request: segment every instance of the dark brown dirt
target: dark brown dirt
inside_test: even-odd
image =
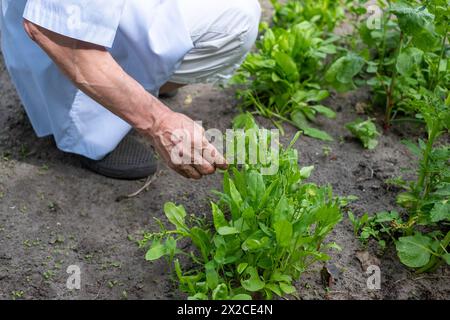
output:
[[[97,176],[81,168],[76,158],[58,151],[50,138],[38,139],[31,128],[3,65],[0,68],[0,299],[22,298],[29,299],[168,299],[183,297],[173,286],[169,267],[164,261],[149,263],[144,260],[144,251],[140,250],[133,239],[139,238],[143,230],[157,230],[153,217],[163,218],[162,208],[165,201],[173,201],[184,205],[189,213],[209,216],[208,198],[210,190],[220,188],[221,175],[217,175],[195,182],[184,179],[160,164],[161,177],[142,194],[132,199],[116,202],[116,197],[134,192],[142,186],[145,181],[117,181]],[[356,118],[355,104],[369,100],[369,96],[362,90],[354,94],[334,96],[327,103],[338,113],[337,120],[321,120],[319,124],[335,137],[335,142],[326,144],[303,136],[296,144],[301,156],[301,165],[315,165],[316,169],[311,180],[320,184],[331,184],[338,195],[355,195],[360,198],[350,206],[355,213],[374,212],[395,207],[396,190],[389,190],[384,183],[385,179],[402,175],[404,168],[413,168],[415,160],[400,142],[404,138],[417,138],[410,133],[421,132],[413,127],[390,131],[381,137],[376,151],[364,151],[358,142],[348,137],[344,124]],[[333,263],[340,272],[340,277],[330,290],[325,290],[320,277],[320,265],[303,275],[298,284],[299,296],[304,299],[448,299],[450,295],[449,268],[442,268],[433,274],[418,276],[407,270],[398,260],[393,249],[381,254],[373,247],[368,248],[371,259],[379,259],[382,279],[381,290],[368,290],[366,284],[367,276],[356,256],[358,251],[364,250],[354,236],[350,222],[345,218],[329,238],[344,248],[341,252],[333,254]],[[233,91],[219,89],[206,85],[197,85],[182,90],[178,96],[166,101],[169,106],[203,122],[206,128],[214,127],[224,130],[230,126],[231,120],[237,113]],[[82,289],[73,291],[66,290],[67,270],[68,265],[79,265],[81,269]],[[286,125],[285,142],[294,136],[295,129]],[[324,145],[333,149],[327,158],[323,151]],[[185,104],[187,95],[192,96],[192,104]],[[266,119],[259,119],[267,127],[272,126]],[[398,132],[411,132],[402,137]]]

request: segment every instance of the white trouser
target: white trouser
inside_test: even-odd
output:
[[[204,82],[221,82],[227,80],[244,59],[256,40],[261,13],[261,9],[258,0],[224,0],[220,2],[208,0],[179,0],[180,7],[195,47],[185,56],[181,65],[175,72],[169,82],[181,84],[188,84]]]

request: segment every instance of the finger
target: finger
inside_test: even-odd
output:
[[[217,168],[222,169],[227,169],[228,165],[224,157],[218,151],[213,145],[208,142],[208,143],[204,148],[202,152],[203,154],[203,158],[205,159],[211,164]]]
[[[194,167],[200,174],[205,175],[209,175],[213,174],[216,170],[216,168],[210,163],[205,159],[201,159],[201,163],[195,162]]]
[[[189,179],[193,179],[198,180],[202,178],[202,175],[193,167],[189,165],[182,165],[184,166],[180,166],[177,168],[177,172],[181,173],[184,176]]]

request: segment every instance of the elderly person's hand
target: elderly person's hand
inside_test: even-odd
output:
[[[178,113],[169,110],[160,116],[152,129],[143,133],[150,137],[153,145],[158,152],[173,170],[188,178],[200,179],[204,175],[208,175],[214,173],[217,168],[227,169],[227,165],[225,160],[217,150],[205,137],[205,131],[201,126],[185,115]]]

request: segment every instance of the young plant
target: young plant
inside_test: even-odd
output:
[[[427,125],[427,141],[419,140],[418,146],[410,142],[405,142],[412,153],[419,157],[419,165],[416,180],[408,182],[398,178],[396,184],[407,190],[397,196],[397,202],[405,211],[405,215],[401,216],[396,212],[386,213],[378,213],[374,217],[358,219],[351,217],[352,222],[360,234],[360,238],[364,241],[372,237],[378,241],[391,240],[395,243],[398,255],[402,263],[421,272],[432,271],[445,262],[450,265],[450,257],[448,250],[450,239],[449,225],[450,221],[450,148],[448,144],[438,145],[438,138],[448,131],[450,124],[450,98],[445,102],[435,94],[422,89],[421,96],[414,102]]]
[[[373,123],[371,119],[365,120],[358,119],[348,124],[347,123],[346,127],[351,133],[363,143],[364,148],[369,149],[374,149],[378,144],[377,138],[379,134],[374,123]]]
[[[288,0],[282,2],[278,0],[271,0],[275,13],[274,12],[273,22],[274,26],[286,28],[304,21],[308,21],[315,24],[321,29],[325,29],[329,32],[332,32],[335,28],[345,17],[345,2],[349,1],[335,0]]]
[[[324,62],[328,54],[335,54],[334,37],[323,38],[323,32],[317,26],[310,22],[304,21],[287,29],[279,28],[270,29],[264,25],[264,35],[257,45],[258,51],[249,55],[234,79],[234,83],[240,84],[245,87],[237,92],[241,102],[240,106],[244,109],[256,109],[256,113],[273,120],[277,127],[282,130],[279,121],[284,121],[292,124],[302,130],[304,134],[316,138],[329,141],[334,140],[324,131],[309,126],[309,122],[314,121],[319,114],[331,118],[335,118],[335,112],[329,108],[319,103],[330,95],[327,91],[320,88],[319,79],[320,72],[324,67]]]
[[[375,102],[385,106],[385,128],[389,128],[391,124],[400,114],[408,117],[399,120],[417,121],[414,117],[418,110],[411,109],[410,98],[416,96],[422,87],[434,92],[436,88],[445,93],[450,86],[450,65],[448,61],[450,52],[448,42],[450,7],[447,0],[430,0],[423,3],[414,0],[404,1],[378,1],[378,5],[383,9],[383,14],[379,25],[369,25],[366,15],[367,11],[363,5],[367,1],[354,1],[358,6],[349,9],[356,16],[354,25],[355,33],[351,35],[345,45],[344,54],[333,63],[327,73],[326,80],[329,84],[339,91],[347,91],[355,88],[354,79],[361,85],[368,84],[375,95]]]
[[[174,228],[166,229],[161,223],[161,232],[148,234],[140,244],[150,246],[145,259],[152,261],[164,256],[173,261],[181,290],[187,293],[191,299],[242,299],[261,298],[270,299],[277,296],[295,295],[297,291],[293,283],[317,261],[325,261],[329,259],[327,249],[339,247],[335,244],[325,242],[327,236],[342,217],[340,207],[343,202],[333,196],[330,186],[321,187],[304,181],[311,175],[313,167],[299,168],[297,151],[292,148],[295,138],[289,147],[283,148],[279,146],[279,171],[272,175],[262,175],[261,170],[264,166],[259,162],[255,164],[247,163],[241,167],[233,166],[225,173],[223,180],[223,191],[219,193],[219,201],[211,203],[213,225],[209,227],[197,221],[189,224],[186,220],[186,213],[183,207],[171,203],[165,204],[165,215]],[[251,115],[245,114],[236,119],[236,125],[245,127],[246,146],[253,145],[260,147],[265,144],[256,140],[258,130]],[[180,249],[179,243],[187,239],[195,248],[190,252]],[[175,256],[183,256],[190,262],[182,264]],[[267,157],[271,157],[271,151],[267,150]]]

